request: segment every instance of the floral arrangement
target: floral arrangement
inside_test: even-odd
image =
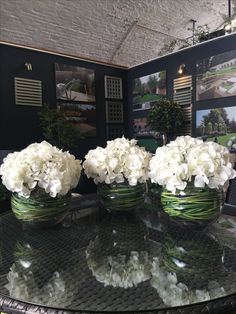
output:
[[[26,148],[19,152],[10,153],[4,160],[0,168],[0,174],[2,177],[2,182],[8,190],[18,193],[18,195],[29,198],[32,191],[38,187],[42,189],[52,197],[56,197],[58,195],[65,195],[73,188],[77,186],[81,172],[81,162],[68,152],[63,151],[45,141],[44,142],[31,144]]]
[[[227,148],[214,142],[203,142],[202,140],[188,136],[181,136],[176,139],[165,146],[157,148],[155,155],[150,159],[150,169],[149,176],[152,182],[163,186],[174,194],[176,190],[184,190],[189,182],[193,182],[194,186],[202,188],[207,186],[211,189],[218,188],[228,182],[228,180],[233,178],[236,176],[236,172],[233,168],[230,162],[230,154]]]
[[[93,178],[96,184],[101,183],[111,184],[115,182],[120,183],[128,181],[129,185],[134,186],[139,182],[140,183],[146,182],[148,178],[148,167],[151,156],[144,148],[137,145],[137,141],[133,139],[129,140],[123,137],[111,141],[107,141],[107,145],[105,148],[99,147],[89,151],[85,158],[83,165],[84,171],[88,178]]]

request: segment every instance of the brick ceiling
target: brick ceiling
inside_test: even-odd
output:
[[[159,50],[167,43],[174,39],[184,39],[192,35],[192,19],[196,20],[196,26],[207,24],[211,32],[221,28],[223,24],[222,14],[228,15],[228,0],[0,0],[0,40],[33,47],[47,49],[58,52],[128,67],[142,63],[158,57]]]

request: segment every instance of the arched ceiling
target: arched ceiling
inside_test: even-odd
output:
[[[158,57],[159,52],[163,45],[175,39],[181,40],[192,36],[192,19],[196,21],[196,26],[207,24],[211,32],[222,28],[223,24],[222,14],[228,15],[228,0],[222,0],[104,0],[0,0],[0,40],[33,47],[46,49],[66,54],[129,67],[145,62]]]

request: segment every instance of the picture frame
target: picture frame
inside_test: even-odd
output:
[[[155,152],[158,147],[163,145],[163,138],[160,132],[153,131],[148,127],[147,126],[147,120],[146,116],[142,116],[133,119],[133,137],[137,140],[139,145],[145,147],[145,149],[153,153]]]
[[[236,96],[236,50],[232,50],[219,54],[215,55],[199,60],[196,64],[196,101],[220,98],[225,97]]]
[[[79,128],[80,131],[82,136],[86,138],[89,137],[95,137],[96,135],[96,105],[92,103],[90,104],[84,104],[72,102],[58,102],[57,104],[57,108],[66,116],[66,120],[70,123]]]
[[[92,103],[96,101],[95,94],[95,70],[78,66],[63,64],[59,63],[55,63],[56,92],[56,100],[72,101],[76,101],[88,103]]]
[[[231,153],[236,153],[236,106],[228,106],[226,107],[215,107],[208,109],[202,109],[196,110],[196,123],[195,136],[201,138],[205,141],[214,141],[222,145],[227,147]]]
[[[132,97],[133,111],[146,110],[150,109],[151,108],[151,104],[157,101],[162,97],[166,96],[167,91],[166,82],[166,71],[161,71],[133,79],[132,88]]]

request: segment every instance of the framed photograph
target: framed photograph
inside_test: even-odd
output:
[[[197,101],[201,100],[218,98],[232,96],[236,96],[236,50],[232,50],[227,52],[206,58],[198,61],[196,65],[197,74],[196,81],[196,99]]]
[[[86,102],[95,102],[95,72],[94,70],[77,66],[55,63],[56,88],[56,98],[59,100],[75,101]]]
[[[133,136],[138,140],[138,144],[141,146],[145,147],[148,151],[153,152],[155,152],[157,148],[158,147],[163,145],[163,141],[162,136],[159,132],[157,132],[150,130],[147,126],[147,118],[145,117],[141,117],[133,119]]]
[[[73,124],[77,127],[78,127],[83,137],[91,137],[96,136],[96,105],[94,104],[82,104],[66,102],[61,102],[57,104],[57,106],[64,114],[65,115],[68,122]]]
[[[226,107],[209,109],[199,110],[196,111],[196,128],[195,135],[202,138],[204,140],[210,141],[214,141],[220,144],[229,148],[230,152],[236,153],[236,105],[231,107]]]
[[[151,104],[154,102],[158,101],[161,97],[166,96],[166,71],[163,71],[155,73],[149,75],[138,78],[133,79],[132,95],[133,109],[134,111],[141,110],[146,110],[151,108]]]

